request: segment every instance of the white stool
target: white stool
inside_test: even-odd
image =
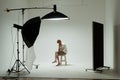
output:
[[[61,55],[60,57],[61,65],[63,61],[64,62],[66,66],[67,64],[67,60],[66,55]],[[64,57],[64,58],[63,59],[63,57]]]

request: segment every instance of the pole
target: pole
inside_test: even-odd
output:
[[[24,56],[25,55],[24,52],[24,48],[25,44],[24,46],[24,41],[22,41],[22,45],[23,53],[23,65],[25,61]],[[22,24],[24,24],[24,13],[25,9],[23,7],[22,12]]]
[[[7,12],[20,10],[24,10],[35,9],[52,9],[54,8],[42,7],[33,7],[31,8],[22,8],[12,9],[8,9],[8,7],[5,11]]]
[[[20,58],[19,60],[19,52],[20,54],[19,49],[19,29],[17,29],[17,61],[16,65],[17,63],[16,68],[18,73],[19,71],[19,66],[20,68],[19,62]]]

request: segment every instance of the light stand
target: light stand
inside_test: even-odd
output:
[[[15,72],[19,73],[20,71],[20,63],[28,72],[29,74],[30,72],[26,67],[20,60],[19,53],[20,53],[19,50],[19,31],[20,27],[16,27],[17,25],[12,26],[16,28],[17,28],[17,58],[12,68],[10,69],[8,69],[8,73],[10,74],[10,73],[15,71]],[[16,68],[16,70],[13,69]],[[15,66],[16,66],[16,67],[15,68]]]
[[[21,10],[22,12],[22,24],[24,24],[24,14],[25,10],[34,9],[52,9],[54,8],[42,7],[34,7],[30,8],[24,8],[12,9],[6,9],[6,12],[14,11]],[[24,52],[24,48],[25,46],[23,41],[22,43],[23,55],[23,59],[22,57],[23,61],[23,65],[25,61],[24,56],[25,55]]]
[[[22,44],[23,52],[23,65],[25,61],[24,58],[24,46],[25,46],[23,41],[22,40]],[[24,24],[24,13],[25,9],[22,9],[22,24]]]
[[[39,7],[25,8],[11,9],[6,9],[6,12],[14,11],[21,10],[22,12],[22,22],[24,25],[24,12],[25,10],[34,9],[53,9],[53,12],[49,13],[41,18],[41,19],[54,20],[64,20],[69,19],[67,16],[57,11],[56,6],[55,4],[53,7],[54,8],[43,7]],[[28,25],[33,23],[34,22],[35,24],[33,25],[37,25],[37,29],[34,30],[37,30],[38,32],[39,27],[38,27],[40,23],[41,22],[37,23],[37,22],[31,20],[28,22],[32,22],[30,23],[28,24],[27,22],[24,26],[23,24],[23,27],[22,27],[18,25],[15,25],[13,26],[17,28],[17,59],[14,64],[12,68],[10,69],[8,69],[9,74],[13,71],[14,71],[15,64],[16,66],[16,71],[15,69],[16,72],[20,72],[20,65],[21,63],[23,67],[30,73],[30,71],[25,67],[24,62],[25,62],[24,59],[24,41],[23,44],[23,63],[20,61],[19,56],[19,29],[22,29],[22,33],[26,33],[26,31],[24,30],[26,30],[25,26],[27,25],[27,27],[30,27]],[[37,32],[34,32],[36,36],[36,37],[34,37],[32,42],[35,42],[33,41],[35,40],[38,34],[38,33],[39,32],[35,33]],[[33,46],[33,43],[32,44],[28,42],[27,43],[28,48],[29,47]],[[26,37],[25,35],[27,34],[22,34],[24,38],[23,39],[25,42],[26,40],[25,36]],[[40,18],[35,18],[35,20],[40,21],[41,21]],[[31,33],[31,28],[30,31]],[[30,37],[32,36],[27,36]]]
[[[25,60],[24,59],[24,45],[25,47],[24,42],[22,42],[23,56],[22,60],[23,58],[23,62],[20,61],[19,56],[19,52],[20,54],[19,49],[19,32],[20,26],[16,25],[13,26],[17,28],[17,59],[11,69],[7,69],[9,70],[7,71],[10,75],[11,72],[15,72],[19,73],[20,71],[20,63],[28,72],[29,73],[31,72],[28,70],[24,64]],[[34,8],[24,8],[12,9],[8,9],[5,11],[9,12],[12,11],[21,10],[22,12],[22,24],[24,24],[24,11],[28,9],[52,9],[54,8],[49,8],[41,7],[43,8],[36,7],[32,7]],[[16,70],[13,69],[16,68]],[[16,67],[15,68],[15,66],[16,66]]]

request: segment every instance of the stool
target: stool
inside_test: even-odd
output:
[[[66,55],[61,55],[60,57],[61,65],[63,61],[64,62],[66,66],[67,64],[67,60]],[[64,58],[63,59],[63,57],[64,57]]]

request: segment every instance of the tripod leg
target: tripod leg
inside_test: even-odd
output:
[[[17,62],[17,59],[11,69],[8,69],[7,73],[8,71],[8,75],[10,75],[12,71],[13,71],[15,66]]]
[[[20,60],[20,62],[24,68],[28,71],[29,74],[30,72],[22,62]]]

